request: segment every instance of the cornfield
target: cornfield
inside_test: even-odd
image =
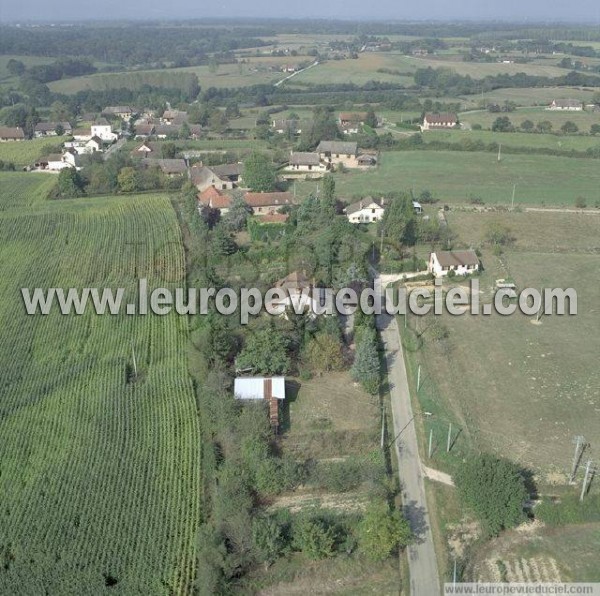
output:
[[[147,277],[151,286],[172,288],[184,284],[184,257],[178,224],[168,199],[159,196],[43,201],[47,183],[41,175],[0,174],[0,328],[0,594],[99,594],[112,585],[120,594],[185,594],[192,590],[197,528],[199,522],[200,444],[193,391],[186,369],[186,321],[179,316],[80,315],[26,315],[20,294],[21,287],[123,287],[134,298],[138,278]],[[138,375],[131,375],[135,350]]]

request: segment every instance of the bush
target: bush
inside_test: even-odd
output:
[[[498,535],[501,531],[515,526],[524,519],[523,507],[525,501],[529,496],[525,486],[524,474],[518,466],[509,460],[485,453],[470,458],[460,467],[455,475],[455,480],[458,491],[463,500],[478,516],[482,522],[485,533],[490,536]]]
[[[293,545],[295,549],[302,552],[309,558],[315,560],[326,558],[332,556],[334,552],[335,538],[333,533],[329,527],[320,519],[316,518],[311,518],[306,515],[302,515],[295,519],[292,525],[293,539]]]
[[[409,523],[397,510],[391,511],[386,502],[372,502],[368,507],[363,518],[358,526],[358,540],[360,548],[368,558],[374,561],[382,561],[389,557],[396,548],[405,546],[412,541],[412,534]]]
[[[578,197],[575,202],[575,207],[581,209],[586,208],[587,204],[586,199],[583,197]]]

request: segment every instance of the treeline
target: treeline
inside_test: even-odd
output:
[[[438,94],[447,94],[454,95],[473,94],[503,88],[559,87],[564,86],[585,86],[596,87],[600,86],[600,77],[572,71],[561,77],[550,77],[524,74],[526,73],[490,75],[480,79],[474,79],[467,75],[461,75],[448,68],[440,68],[434,69],[430,67],[416,70],[414,77],[415,84],[423,90],[427,89]]]
[[[123,25],[114,26],[82,25],[67,28],[53,27],[20,28],[9,26],[0,27],[0,54],[10,54],[65,57],[81,56],[108,63],[130,66],[149,65],[156,62],[170,61],[175,62],[186,59],[196,59],[203,54],[228,52],[237,49],[263,46],[267,43],[257,37],[273,35],[274,31],[268,28],[256,27],[205,27],[201,28],[184,25],[169,25],[147,24]]]

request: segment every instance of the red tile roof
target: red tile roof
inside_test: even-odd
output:
[[[211,186],[197,195],[198,201],[204,206],[209,206],[216,209],[228,209],[231,205],[231,198],[217,189]]]

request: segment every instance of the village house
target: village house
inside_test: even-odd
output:
[[[80,169],[78,155],[72,150],[67,150],[63,153],[50,154],[37,160],[35,164],[36,167],[43,170],[54,171],[59,171],[66,168],[71,168]]]
[[[431,113],[426,113],[421,126],[421,131],[456,128],[458,124],[458,119],[456,114],[448,113],[439,113],[435,114]]]
[[[383,199],[375,199],[371,197],[365,197],[365,198],[346,207],[344,211],[350,223],[364,223],[380,221],[383,217],[385,210]]]
[[[213,209],[218,209],[223,214],[227,213],[231,206],[231,197],[226,194],[222,191],[212,186],[210,186],[202,192],[197,195],[198,201],[198,209],[200,210],[204,207],[209,207]]]
[[[232,163],[216,165],[211,167],[212,172],[221,179],[231,184],[231,188],[236,188],[242,180],[243,170],[243,163],[238,162],[236,163]]]
[[[0,126],[0,142],[13,141],[21,141],[25,140],[25,135],[23,129],[19,127],[8,127]]]
[[[264,192],[259,193],[253,192],[247,192],[244,196],[244,200],[252,209],[254,214],[257,215],[277,212],[282,206],[292,206],[294,203],[294,198],[292,194],[288,192]]]
[[[572,99],[556,99],[548,106],[547,110],[562,111],[583,111],[583,103],[580,101]]]
[[[155,133],[155,125],[151,123],[140,123],[134,125],[134,129],[135,133],[134,138],[137,139],[147,138]]]
[[[212,168],[197,164],[193,166],[190,171],[190,177],[192,182],[200,192],[202,192],[211,187],[221,190],[232,190],[234,187],[234,183],[229,179],[224,177],[222,178],[215,173]]]
[[[90,154],[103,151],[103,143],[100,138],[95,136],[86,141],[79,141],[75,140],[66,142],[64,144],[64,149],[70,149],[74,150],[76,154],[81,155],[86,154]]]
[[[71,124],[65,121],[63,122],[40,122],[35,126],[34,131],[34,136],[37,138],[48,136],[57,136],[57,129],[62,128],[62,135],[71,135],[73,131]]]
[[[147,167],[158,167],[166,176],[171,178],[183,175],[187,172],[187,165],[184,159],[163,159],[143,158],[141,162],[142,166]]]
[[[134,113],[134,110],[129,106],[107,106],[101,111],[101,116],[108,117],[118,117],[127,122],[130,120]]]
[[[280,404],[285,398],[285,377],[237,377],[234,382],[234,393],[235,399],[247,402],[265,402],[269,410],[269,418],[271,426],[274,432],[277,433],[279,429],[279,414]]]
[[[294,172],[307,173],[314,173],[321,174],[327,172],[329,168],[327,164],[321,162],[320,157],[318,153],[302,152],[291,152],[288,169]]]
[[[273,309],[272,312],[279,310],[282,316],[287,318],[289,311],[299,314],[305,313],[312,318],[326,305],[326,289],[316,287],[315,280],[308,278],[304,272],[295,271],[274,283],[274,288],[278,289],[282,291],[282,296],[273,298],[268,304],[269,309]]]
[[[361,130],[367,120],[368,114],[367,112],[341,112],[338,117],[338,125],[341,131],[345,134],[358,134]]]
[[[471,274],[479,270],[480,265],[478,256],[473,249],[468,250],[448,251],[440,251],[431,253],[428,264],[428,272],[432,273],[435,277],[447,276],[451,270],[456,275],[464,275]]]
[[[108,121],[104,118],[100,118],[91,125],[90,133],[90,138],[94,137],[98,137],[104,142],[112,143],[118,139],[118,135],[116,133],[112,132],[112,128]]]
[[[272,127],[276,133],[281,134],[289,134],[298,135],[302,133],[303,126],[306,124],[301,121],[294,119],[282,119],[278,120],[272,120]]]
[[[161,154],[160,146],[155,143],[148,141],[144,141],[138,146],[134,148],[131,152],[132,157],[142,157],[146,158],[151,157],[159,157]]]
[[[185,122],[187,123],[188,115],[185,111],[173,110],[166,110],[160,119],[162,124],[170,125],[174,125],[179,126]]]
[[[344,167],[353,168],[358,168],[358,148],[356,142],[325,141],[321,141],[316,149],[322,162],[329,166],[336,166],[342,164]]]

